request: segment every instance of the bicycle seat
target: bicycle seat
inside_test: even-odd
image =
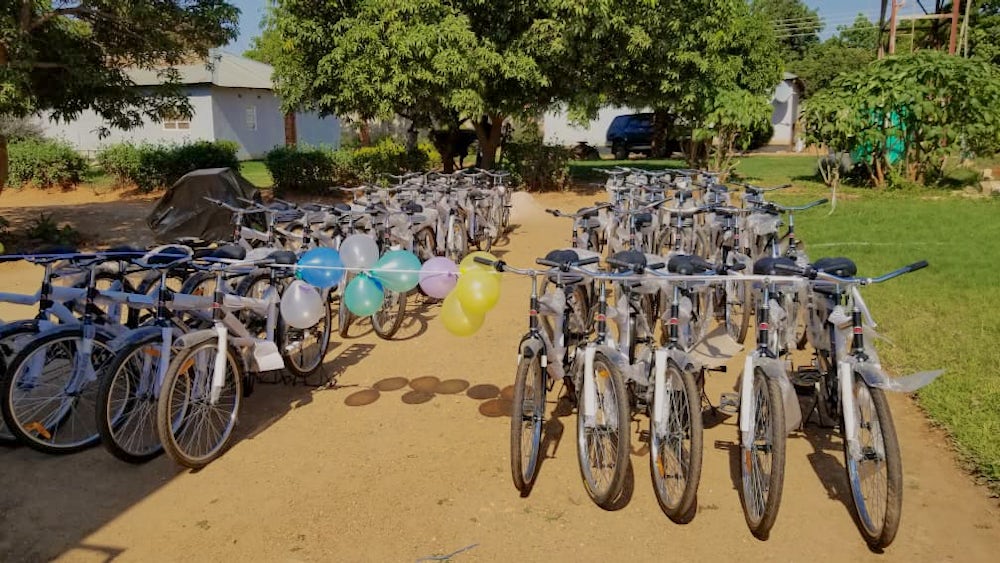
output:
[[[216,249],[208,255],[208,257],[220,259],[241,260],[246,257],[246,249],[240,246],[233,244],[226,244]]]
[[[281,250],[270,253],[266,258],[275,264],[288,265],[296,264],[298,259],[294,252],[286,250]]]
[[[652,223],[653,218],[651,213],[647,212],[635,214],[635,221],[637,228],[644,228],[650,226]]]
[[[632,270],[639,270],[645,268],[647,261],[645,256],[642,252],[635,250],[625,250],[617,253],[610,258],[614,261],[621,263],[628,264]],[[616,267],[616,270],[620,271],[624,268]]]
[[[423,206],[414,202],[408,202],[402,206],[402,210],[406,213],[411,215],[418,213],[422,213],[424,209]]]
[[[776,271],[775,266],[780,264],[789,266],[793,268],[797,267],[795,261],[786,257],[766,257],[758,260],[754,263],[753,270],[753,274],[758,275],[784,275],[784,272],[780,272]]]
[[[599,209],[584,207],[586,208],[581,208],[575,213],[582,219],[588,219],[599,216]]]
[[[545,256],[545,260],[567,266],[576,265],[580,262],[581,258],[575,250],[571,249],[560,249],[551,251]],[[583,281],[584,277],[579,274],[573,273],[558,272],[549,275],[549,279],[555,282],[557,281],[564,285],[571,285]]]
[[[192,252],[190,248],[180,245],[167,245],[141,255],[142,259],[139,265],[152,267],[159,266],[168,266],[184,260],[192,256]]]
[[[111,247],[106,251],[109,257],[120,260],[127,260],[137,258],[142,256],[148,251],[127,245],[118,245],[120,246]]]
[[[845,257],[826,257],[815,261],[812,265],[813,269],[819,272],[827,273],[839,277],[854,277],[857,273],[857,266],[853,261]]]
[[[343,202],[334,204],[333,208],[337,211],[343,213],[349,213],[351,210],[351,206]]]
[[[324,209],[319,205],[314,203],[310,203],[302,206],[301,207],[302,210],[312,212],[320,212]]]
[[[667,266],[669,272],[681,275],[690,275],[703,273],[712,269],[712,265],[700,257],[691,255],[674,255],[669,260]]]
[[[678,200],[682,200],[691,199],[693,196],[694,190],[690,189],[679,189],[674,191]]]

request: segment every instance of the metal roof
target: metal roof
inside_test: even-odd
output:
[[[271,78],[273,68],[269,65],[219,50],[213,50],[207,61],[177,66],[181,84],[210,84],[221,87],[236,88],[273,89]],[[137,86],[148,86],[161,84],[162,80],[157,76],[157,70],[131,69],[126,73]]]

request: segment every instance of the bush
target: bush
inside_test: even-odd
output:
[[[564,190],[569,186],[569,170],[568,165],[572,157],[572,149],[562,146],[545,144],[539,132],[530,127],[520,137],[504,145],[500,161],[501,168],[511,172],[514,182],[526,186],[529,190],[538,191]]]
[[[60,186],[68,187],[78,182],[87,168],[87,161],[69,145],[60,141],[37,139],[20,140],[9,145],[9,177],[6,184],[15,188],[28,184],[38,187]]]
[[[355,150],[350,161],[350,171],[360,178],[366,181],[374,181],[384,174],[399,174],[405,172],[426,170],[430,163],[430,155],[427,150],[419,145],[415,151],[407,152],[403,145],[389,138],[384,138],[373,146],[360,148]],[[440,155],[436,158],[440,164]]]
[[[279,196],[289,191],[302,192],[317,192],[334,185],[335,161],[330,151],[317,148],[303,148],[279,146],[274,148],[265,155],[264,162],[273,180],[274,195]]]
[[[133,184],[142,191],[146,191],[171,185],[184,175],[193,170],[208,168],[220,168],[227,167],[239,171],[238,144],[231,141],[196,141],[198,142],[175,145],[163,145],[122,143],[109,146],[98,153],[97,158],[99,164],[107,174],[113,175],[120,185]]]

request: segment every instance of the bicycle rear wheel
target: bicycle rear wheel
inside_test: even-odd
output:
[[[670,519],[678,523],[688,523],[695,516],[697,492],[702,464],[703,444],[703,425],[701,409],[701,395],[691,373],[682,370],[671,361],[666,370],[664,397],[659,401],[654,399],[650,419],[650,467],[654,492],[661,508]],[[653,411],[658,403],[661,409],[658,414]]]
[[[628,470],[630,446],[629,424],[630,414],[627,390],[618,368],[603,354],[597,353],[593,361],[594,411],[589,416],[584,411],[588,399],[583,397],[577,425],[577,445],[581,474],[588,494],[597,505],[609,509],[621,493]]]
[[[385,290],[383,303],[381,307],[371,318],[375,333],[382,339],[391,339],[398,331],[404,319],[408,293],[404,292],[397,292],[390,290]]]
[[[323,317],[314,325],[305,329],[290,328],[280,317],[277,326],[276,339],[287,370],[294,375],[300,377],[306,377],[314,373],[321,365],[328,349],[331,335],[332,319],[332,313],[329,301],[325,301],[323,305]]]
[[[752,444],[741,444],[741,458],[740,463],[742,479],[740,497],[746,521],[751,532],[760,539],[766,539],[776,519],[782,495],[785,459],[785,424],[781,389],[777,382],[758,367],[754,372],[752,387],[753,409],[750,421]],[[741,404],[741,409],[750,407]]]
[[[21,349],[33,340],[39,332],[38,321],[16,321],[3,326],[0,330],[0,379],[6,373],[10,363]],[[16,443],[17,439],[7,427],[1,415],[0,418],[0,444],[11,443]]]
[[[893,543],[900,521],[902,497],[902,471],[900,450],[890,410],[882,389],[869,387],[860,375],[855,373],[853,389],[855,406],[854,411],[854,431],[861,450],[852,454],[848,440],[844,440],[846,469],[860,530],[866,541],[872,548],[881,549]]]
[[[230,350],[219,351],[217,340],[211,339],[180,351],[172,360],[163,384],[157,406],[157,428],[166,453],[180,465],[194,469],[203,467],[221,455],[228,446],[235,426],[242,401],[242,368]],[[226,357],[222,385],[214,401],[212,395],[215,359],[218,353],[225,353]]]
[[[96,398],[99,376],[115,358],[109,344],[110,336],[98,331],[94,337],[88,365],[86,360],[76,358],[84,349],[83,327],[41,335],[22,348],[0,380],[0,395],[3,399],[2,414],[8,430],[21,442],[38,451],[53,454],[73,453],[94,446],[100,438],[96,423]]]
[[[511,423],[511,466],[513,481],[523,498],[529,495],[536,479],[541,457],[541,439],[544,425],[546,389],[545,374],[540,361],[540,355],[537,353],[530,358],[523,357],[519,363],[514,388]]]

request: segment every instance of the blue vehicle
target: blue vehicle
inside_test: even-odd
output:
[[[622,160],[627,159],[630,153],[639,152],[649,156],[652,150],[653,116],[651,112],[617,116],[612,122],[607,131],[606,140],[615,159]]]

